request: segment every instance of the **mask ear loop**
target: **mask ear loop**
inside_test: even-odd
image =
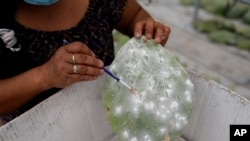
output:
[[[17,43],[17,40],[15,36],[15,32],[13,30],[4,28],[2,29],[0,29],[0,36],[3,41],[6,45],[6,49],[7,48],[14,52],[17,52],[21,50],[21,47],[14,48],[13,46]]]

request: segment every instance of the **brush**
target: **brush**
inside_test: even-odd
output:
[[[119,82],[129,89],[130,89],[131,93],[136,94],[137,92],[134,88],[130,86],[119,78],[119,77],[116,76],[111,72],[107,69],[105,68],[103,68],[105,73],[106,73],[118,82]]]

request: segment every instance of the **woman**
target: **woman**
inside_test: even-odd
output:
[[[152,19],[146,11],[134,0],[46,0],[8,0],[0,2],[1,15],[0,30],[2,40],[0,42],[0,122],[6,123],[35,105],[41,101],[55,93],[60,89],[80,81],[88,81],[96,79],[103,74],[103,67],[110,64],[114,58],[114,54],[112,32],[114,28],[127,35],[139,37],[145,35],[148,39],[153,38],[155,42],[164,45],[168,38],[170,31],[168,27]]]

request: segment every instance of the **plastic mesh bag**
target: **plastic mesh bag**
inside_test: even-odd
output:
[[[137,92],[136,94],[132,94],[130,90],[119,83],[110,77],[107,77],[107,80],[104,85],[104,106],[106,107],[108,120],[116,135],[119,141],[166,141],[170,140],[173,141],[181,135],[188,121],[191,114],[194,101],[194,90],[193,85],[189,78],[187,73],[180,63],[164,48],[160,45],[155,44],[153,40],[146,41],[144,38],[139,39],[135,38],[131,38],[117,53],[114,60],[110,66],[110,71],[135,88]]]

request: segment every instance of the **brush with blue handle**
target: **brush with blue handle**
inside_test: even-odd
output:
[[[107,69],[105,68],[103,68],[105,73],[112,77],[114,79],[118,82],[119,82],[129,89],[130,89],[130,91],[134,94],[136,94],[136,90],[132,87],[130,86],[119,78],[119,77],[116,76],[111,72]]]

